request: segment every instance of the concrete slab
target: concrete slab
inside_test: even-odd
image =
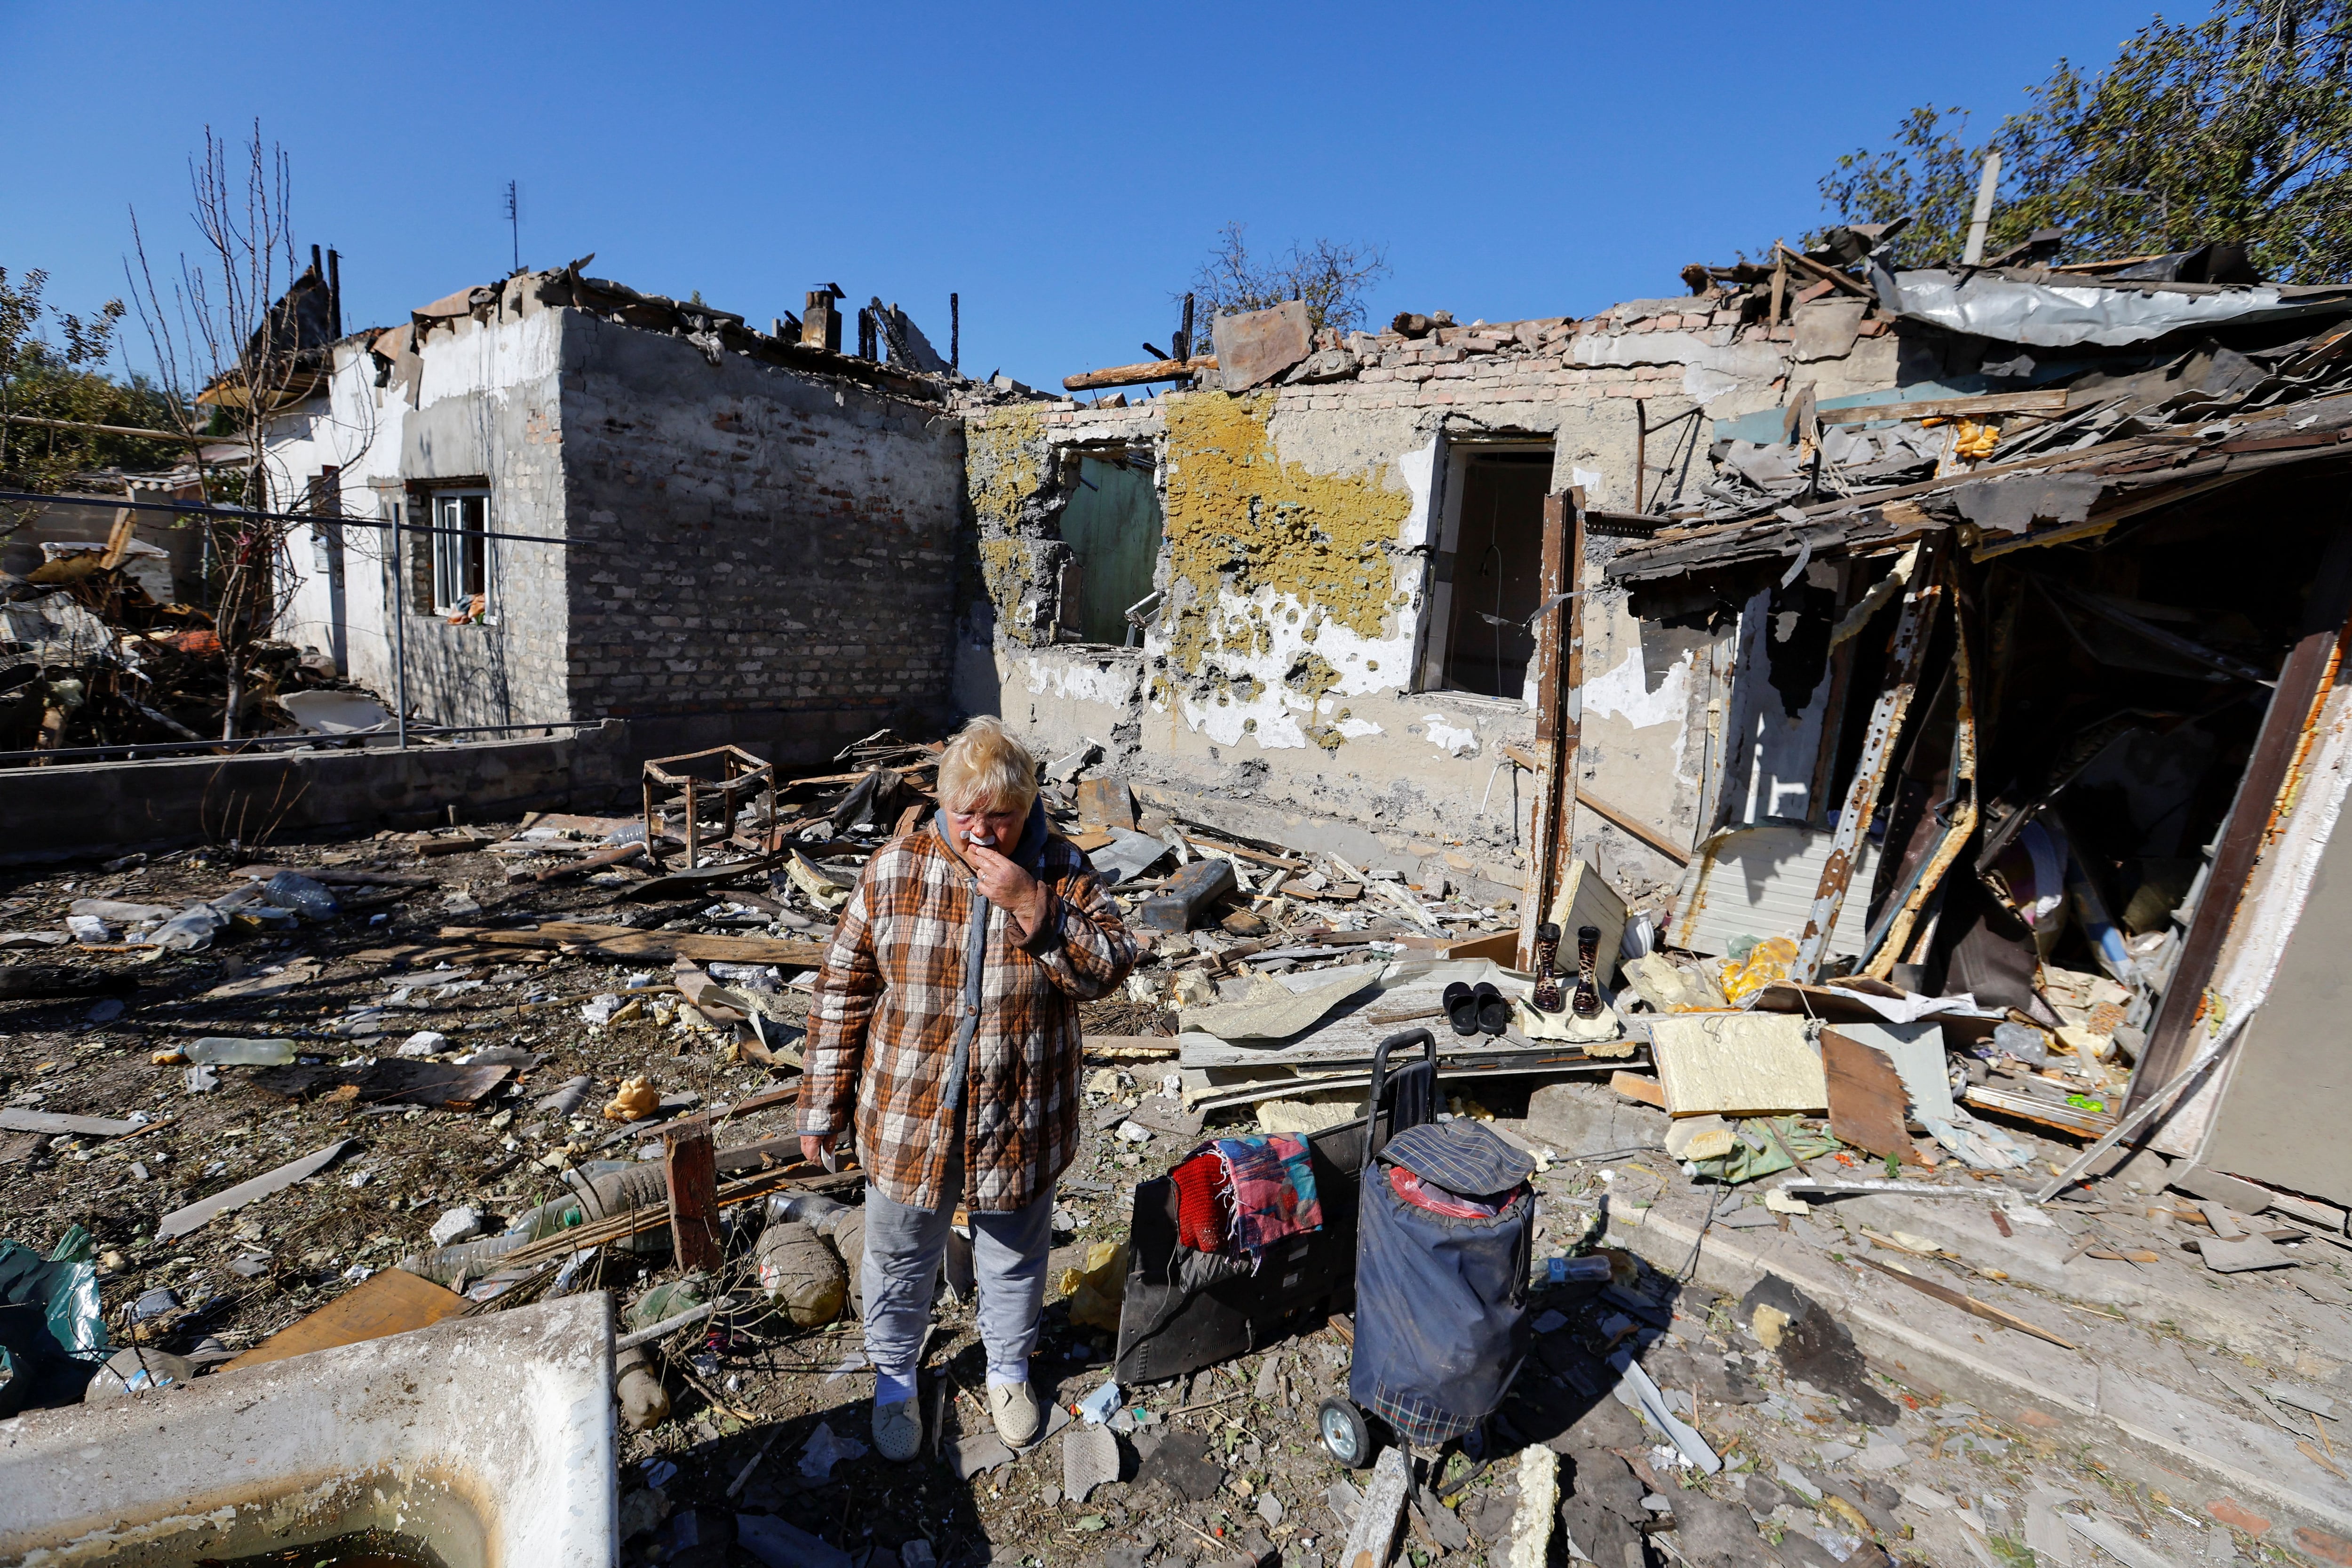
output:
[[[2046,1296],[1971,1280],[1969,1293],[2053,1330],[2083,1348],[2075,1352],[1990,1324],[1870,1271],[1835,1261],[1829,1247],[1775,1231],[1710,1229],[1698,1246],[1705,1206],[1671,1186],[1634,1226],[1613,1224],[1607,1240],[1709,1290],[1738,1297],[1767,1273],[1777,1274],[1837,1314],[1877,1372],[1968,1402],[2037,1437],[2095,1449],[2122,1472],[2179,1497],[2186,1478],[2220,1498],[2257,1499],[2295,1521],[2352,1536],[2352,1487],[2312,1464],[2284,1435],[2221,1407],[2209,1391],[2174,1385],[2193,1381],[2194,1363],[2178,1363],[2179,1343],[2128,1318],[2119,1322],[2091,1308],[2069,1310]],[[1905,1230],[1929,1234],[1922,1210],[1973,1209],[1976,1205],[1949,1202],[1906,1205]],[[2339,1322],[2328,1338],[2345,1337]]]

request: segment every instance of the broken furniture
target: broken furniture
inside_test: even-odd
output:
[[[717,837],[722,842],[733,834],[735,821],[745,799],[765,795],[767,819],[761,841],[766,843],[775,826],[775,777],[773,765],[732,744],[690,753],[646,760],[643,771],[644,821],[648,852],[660,841],[665,807],[681,804],[684,818],[685,867],[690,870],[698,865],[700,812],[704,803],[715,795],[720,805],[725,829]]]

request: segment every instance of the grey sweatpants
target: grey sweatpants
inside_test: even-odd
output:
[[[869,1184],[866,1194],[862,1280],[866,1351],[877,1374],[877,1403],[890,1403],[894,1390],[909,1390],[929,1320],[935,1285],[963,1181],[963,1163],[960,1148],[948,1160],[937,1208],[925,1210],[898,1204]],[[1024,1384],[1029,1380],[1028,1362],[1035,1346],[1050,1250],[1054,1192],[1051,1187],[1026,1207],[1006,1213],[971,1213],[980,1330],[986,1351],[990,1384]]]

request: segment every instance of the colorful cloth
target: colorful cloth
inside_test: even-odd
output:
[[[912,1208],[936,1208],[950,1142],[949,1117],[961,1113],[968,1166],[964,1201],[976,1211],[1011,1212],[1035,1201],[1074,1158],[1078,1138],[1081,1052],[1078,1005],[1114,992],[1134,963],[1137,946],[1080,850],[1058,835],[1023,840],[1014,856],[1050,888],[1049,911],[1039,931],[1022,933],[998,910],[984,933],[980,1003],[957,1113],[947,1110],[949,1083],[966,1009],[967,955],[976,910],[985,904],[971,871],[932,826],[889,842],[873,856],[842,913],[811,1004],[798,1131],[832,1135],[854,1114],[861,1160],[885,1196]]]
[[[1401,1164],[1389,1166],[1389,1181],[1393,1191],[1406,1203],[1433,1213],[1453,1218],[1492,1218],[1515,1200],[1521,1189],[1513,1189],[1490,1200],[1459,1195],[1428,1183]]]
[[[1224,1216],[1231,1199],[1223,1161],[1213,1152],[1203,1152],[1187,1159],[1170,1173],[1177,1191],[1179,1242],[1181,1247],[1202,1252],[1221,1252],[1226,1249],[1229,1231]]]
[[[1244,1252],[1255,1254],[1287,1237],[1321,1228],[1322,1219],[1306,1142],[1294,1136],[1215,1139],[1213,1146],[1225,1169],[1230,1185],[1234,1243]]]

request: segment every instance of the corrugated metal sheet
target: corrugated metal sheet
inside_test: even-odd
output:
[[[1769,823],[1718,834],[1702,848],[1673,928],[1670,944],[1703,954],[1722,955],[1738,936],[1801,938],[1832,846],[1832,832],[1784,823]],[[1827,949],[1827,956],[1859,955],[1867,931],[1866,905],[1879,848],[1866,840]]]

